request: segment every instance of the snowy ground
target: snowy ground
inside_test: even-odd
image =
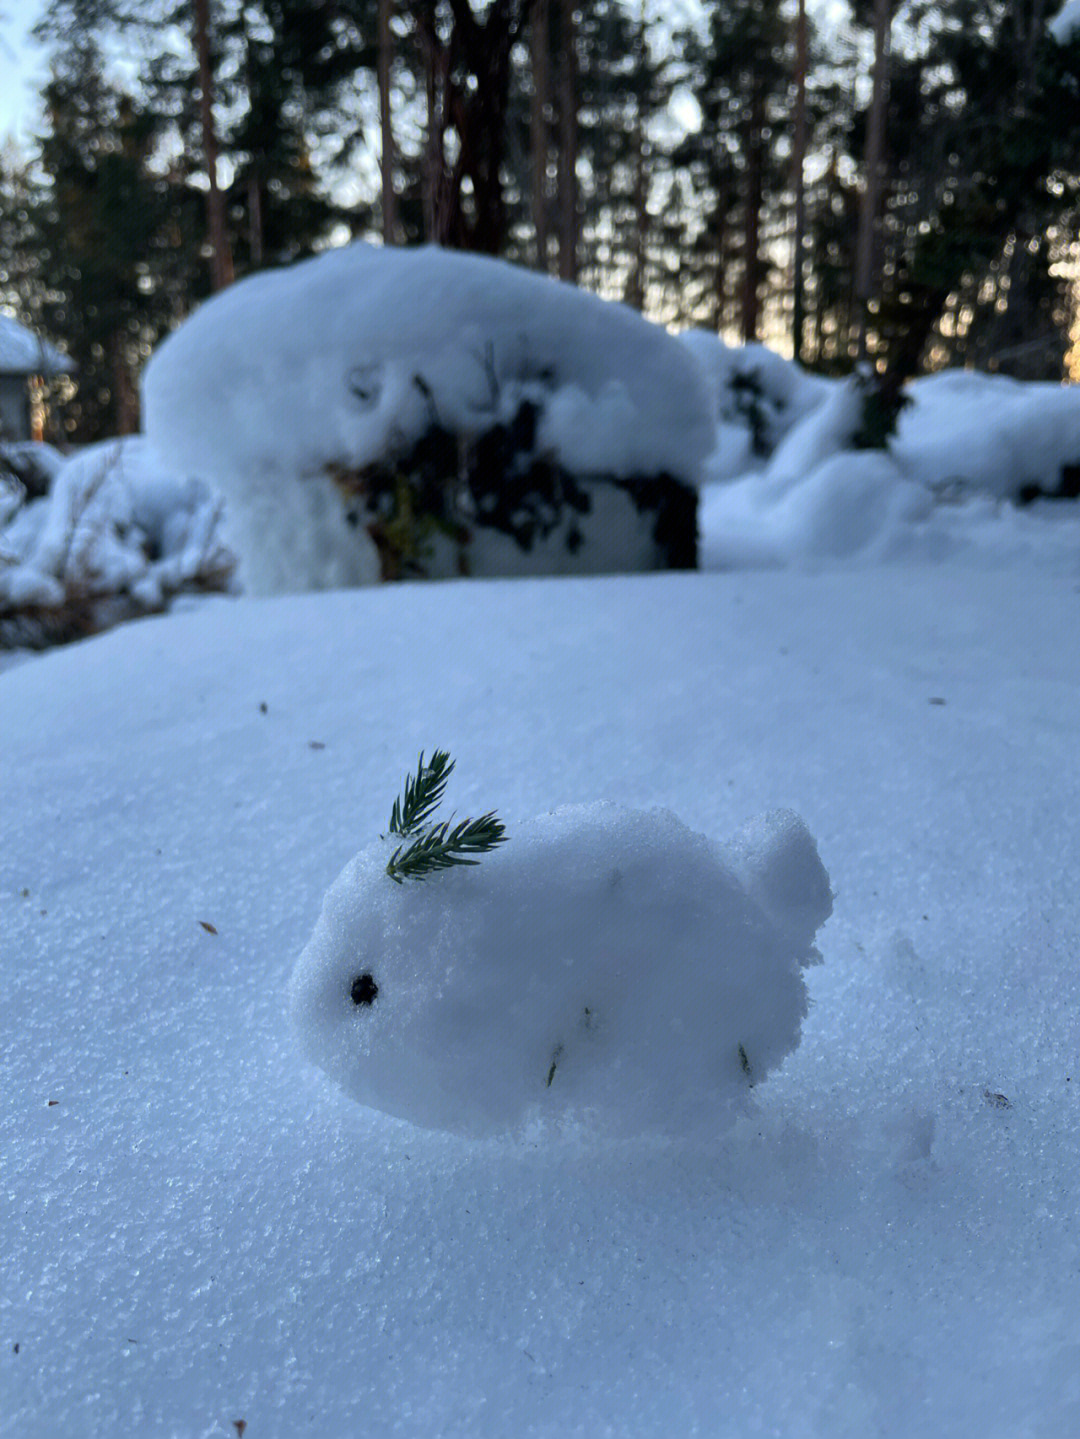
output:
[[[789,571],[407,586],[264,600],[207,599],[197,612],[141,621],[0,675],[5,774],[0,839],[5,944],[1,1435],[19,1439],[129,1435],[246,1436],[518,1435],[1046,1436],[1080,1434],[1080,1055],[1077,714],[1080,691],[1080,567],[1029,550],[1003,566],[899,564],[818,574]],[[349,857],[382,830],[404,769],[435,744],[458,757],[454,802],[466,814],[495,804],[509,825],[576,799],[670,806],[693,830],[724,837],[749,814],[788,805],[806,818],[836,891],[800,1047],[754,1094],[754,1115],[704,1145],[550,1133],[476,1142],[420,1131],[354,1104],[300,1058],[285,1022],[285,985],[328,887]]]

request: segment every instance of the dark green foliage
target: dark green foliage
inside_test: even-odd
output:
[[[476,819],[466,819],[451,827],[451,821],[445,821],[424,832],[407,846],[399,846],[387,866],[387,874],[399,884],[406,878],[421,880],[440,870],[459,865],[477,865],[479,861],[465,856],[491,851],[506,839],[504,826],[492,811]]]
[[[138,426],[138,373],[149,351],[174,320],[202,291],[197,249],[200,201],[168,172],[154,163],[159,124],[148,108],[106,80],[103,55],[93,36],[77,31],[54,61],[52,76],[44,91],[48,124],[41,140],[40,169],[48,178],[35,195],[24,243],[32,248],[36,270],[32,294],[20,297],[24,307],[33,309],[46,332],[65,344],[78,365],[76,395],[65,408],[67,438],[83,441],[134,431]]]
[[[448,779],[455,765],[447,752],[435,750],[429,762],[425,763],[424,754],[420,754],[417,775],[406,777],[403,796],[395,800],[389,827],[390,833],[403,837],[411,837],[425,824],[440,802]]]
[[[1045,34],[1046,0],[909,0],[895,5],[883,165],[876,294],[869,309],[868,354],[895,384],[930,364],[972,364],[1030,378],[1060,376],[1072,317],[1068,277],[1080,211],[1080,40],[1057,46]],[[581,282],[668,318],[771,339],[789,328],[786,304],[792,211],[793,6],[747,0],[702,0],[700,7],[642,7],[620,0],[574,4],[579,257]],[[67,437],[87,441],[136,426],[138,371],[152,345],[208,293],[204,170],[190,0],[47,0],[36,33],[51,58],[37,153],[3,156],[0,179],[0,299],[71,352],[80,369]],[[375,173],[376,0],[210,0],[214,100],[228,241],[237,275],[312,253],[331,237],[371,233],[381,202],[362,177]],[[398,0],[393,21],[391,71],[400,236],[411,243],[432,237],[433,186],[458,197],[445,240],[536,262],[528,0]],[[853,25],[835,21],[810,37],[805,356],[813,368],[846,374],[855,358],[854,252],[866,149],[866,109],[858,105],[872,5],[856,0]],[[443,523],[434,508],[401,506],[397,473],[381,483],[379,516],[398,573],[414,573]],[[539,128],[547,150],[548,266],[555,264],[564,34],[555,0],[548,9],[551,89]],[[474,473],[517,482],[523,447],[509,424],[486,435]],[[140,56],[137,80],[113,81],[110,56]],[[428,104],[430,86],[446,147],[433,147]],[[456,439],[443,457],[456,474]]]
[[[769,419],[764,407],[764,390],[759,373],[755,370],[735,373],[732,377],[730,386],[736,410],[746,421],[751,433],[753,454],[763,457],[770,453],[769,430]]]
[[[869,373],[857,376],[862,395],[862,413],[860,427],[851,440],[855,449],[886,449],[890,438],[895,434],[900,414],[910,403],[910,399],[891,378]]]
[[[928,363],[977,361],[994,369],[1024,335],[1041,348],[1042,378],[1059,377],[1069,318],[1064,279],[1050,277],[1054,232],[1063,237],[1075,227],[1080,124],[1077,57],[1045,37],[1045,5],[1039,0],[951,0],[945,5],[915,4],[901,17],[919,25],[927,47],[922,55],[894,55],[887,133],[889,164],[882,232],[882,282],[876,322],[877,349],[898,384]]]
[[[421,752],[416,775],[406,777],[403,796],[394,801],[389,832],[411,842],[397,846],[385,871],[397,884],[409,879],[422,880],[443,869],[461,865],[475,866],[479,860],[468,856],[489,852],[506,840],[505,828],[492,810],[476,819],[468,818],[453,824],[451,820],[430,824],[431,817],[441,801],[446,783],[455,765],[447,752],[436,750],[427,764]]]

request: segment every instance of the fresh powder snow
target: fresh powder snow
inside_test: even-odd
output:
[[[1080,1223],[1076,1214],[1080,903],[1068,864],[1080,838],[1076,732],[1080,676],[1080,526],[1064,503],[1014,507],[1011,494],[1075,464],[1075,391],[948,374],[919,381],[888,451],[853,451],[854,390],[757,355],[729,361],[705,343],[641,338],[622,351],[569,300],[536,301],[528,329],[569,345],[551,425],[581,457],[607,428],[614,465],[646,452],[698,470],[705,573],[381,586],[264,600],[219,595],[20,664],[0,675],[0,881],[4,918],[0,1436],[346,1436],[782,1435],[818,1439],[987,1439],[1080,1434]],[[506,314],[455,327],[449,270],[432,306],[420,297],[442,262],[423,251],[378,322],[362,323],[362,250],[227,291],[160,351],[146,464],[174,476],[143,509],[105,506],[101,570],[136,585],[155,546],[175,557],[220,482],[268,582],[371,578],[373,556],[338,545],[342,500],[319,466],[373,452],[424,396],[411,373],[465,422],[494,388],[553,384],[530,344],[513,352]],[[385,873],[388,802],[413,756],[435,743],[454,753],[457,812],[498,811],[508,839],[473,868],[395,885]],[[63,584],[74,487],[64,483],[21,535],[18,562]],[[557,285],[494,282],[491,305],[564,294]],[[632,389],[647,354],[681,391]],[[636,984],[615,985],[614,947]],[[349,333],[387,345],[357,353]]]
[[[1077,1014],[1080,1010],[1080,901],[1068,863],[1080,840],[1076,738],[1080,565],[1042,564],[1037,551],[995,564],[905,562],[845,569],[391,586],[267,600],[206,597],[195,611],[131,623],[0,674],[4,772],[0,840],[4,949],[0,1414],[4,1439],[107,1438],[132,1431],[218,1439],[306,1434],[385,1436],[803,1435],[823,1439],[1061,1436],[1080,1432]],[[833,914],[815,938],[825,962],[803,971],[810,1003],[797,1049],[745,1096],[749,1111],[713,1138],[610,1138],[595,1127],[537,1123],[520,1134],[472,1140],[421,1128],[355,1103],[303,1055],[288,1022],[287,987],[333,876],[383,831],[403,772],[433,742],[457,758],[452,801],[460,815],[496,808],[511,838],[465,879],[514,849],[519,832],[550,809],[608,799],[633,810],[669,809],[697,835],[732,836],[748,816],[789,806],[805,819],[835,891]],[[439,876],[401,892],[430,904]]]
[[[575,1114],[607,1133],[715,1134],[747,1108],[748,1092],[797,1046],[808,1001],[801,967],[820,957],[811,942],[832,908],[828,880],[807,830],[798,817],[784,812],[762,818],[724,852],[664,810],[640,811],[611,803],[565,806],[514,827],[508,842],[473,866],[395,884],[386,867],[400,840],[390,834],[352,859],[326,895],[319,921],[291,979],[289,1007],[306,1054],[359,1102],[420,1125],[474,1135],[498,1133],[531,1120]]]

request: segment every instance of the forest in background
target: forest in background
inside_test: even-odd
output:
[[[819,29],[802,1],[702,0],[677,24],[670,6],[622,0],[49,0],[36,33],[51,55],[36,146],[0,154],[0,303],[73,354],[78,383],[61,408],[64,440],[83,442],[138,429],[138,374],[156,342],[207,295],[242,276],[359,236],[396,244],[436,243],[505,257],[623,300],[666,324],[703,326],[734,340],[765,340],[819,371],[838,374],[867,359],[893,393],[913,373],[960,363],[1027,378],[1062,379],[1077,354],[1076,276],[1080,273],[1080,36],[1061,46],[1046,33],[1056,0],[853,0],[846,19]]]

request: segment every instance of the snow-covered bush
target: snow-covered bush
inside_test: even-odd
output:
[[[715,845],[664,810],[638,811],[608,802],[563,807],[504,832],[492,814],[460,825],[485,828],[484,843],[459,840],[460,858],[425,866],[455,841],[444,823],[405,834],[397,804],[386,836],[353,858],[327,893],[320,918],[290,982],[290,1009],[305,1054],[359,1102],[424,1126],[479,1136],[515,1127],[530,1117],[588,1116],[609,1133],[700,1133],[720,1130],[746,1107],[749,1090],[797,1046],[808,999],[801,969],[819,958],[812,940],[832,910],[829,881],[808,831],[797,816],[785,810],[757,820],[726,846]]]
[[[906,390],[912,402],[900,415],[896,437],[890,447],[904,473],[935,491],[955,496],[975,491],[1015,500],[1031,487],[1050,495],[1058,491],[1064,470],[1080,463],[1080,386],[1028,381],[961,370],[948,370],[912,381]]]
[[[677,337],[700,367],[711,397],[723,478],[762,466],[788,433],[823,402],[837,382],[810,373],[761,344],[730,345],[711,332],[696,329],[683,332]]]
[[[694,563],[697,485],[715,437],[703,376],[683,346],[627,308],[496,260],[431,248],[397,249],[355,244],[287,269],[247,279],[207,303],[158,348],[144,376],[145,423],[152,442],[225,493],[247,584],[262,591],[364,582],[382,575],[599,571]]]
[[[0,442],[0,479],[9,477],[19,483],[27,497],[36,498],[47,494],[53,480],[64,462],[64,456],[52,446],[44,442],[30,441]]]
[[[0,640],[5,645],[39,646],[89,634],[116,621],[163,608],[170,597],[182,591],[227,589],[236,561],[220,538],[221,503],[203,482],[171,472],[142,437],[131,437],[90,446],[57,467],[47,496],[10,506],[0,533]]]
[[[758,346],[729,347],[711,335],[691,331],[680,338],[698,362],[713,394],[717,433],[701,509],[703,564],[722,567],[881,561],[904,557],[938,558],[974,544],[999,555],[1024,546],[1037,520],[1020,517],[1012,507],[1042,498],[1075,499],[1080,491],[1080,387],[1016,381],[1010,378],[952,370],[912,381],[898,396],[869,387],[864,379],[822,380]],[[1058,517],[1058,550],[1068,550],[1067,516]]]

